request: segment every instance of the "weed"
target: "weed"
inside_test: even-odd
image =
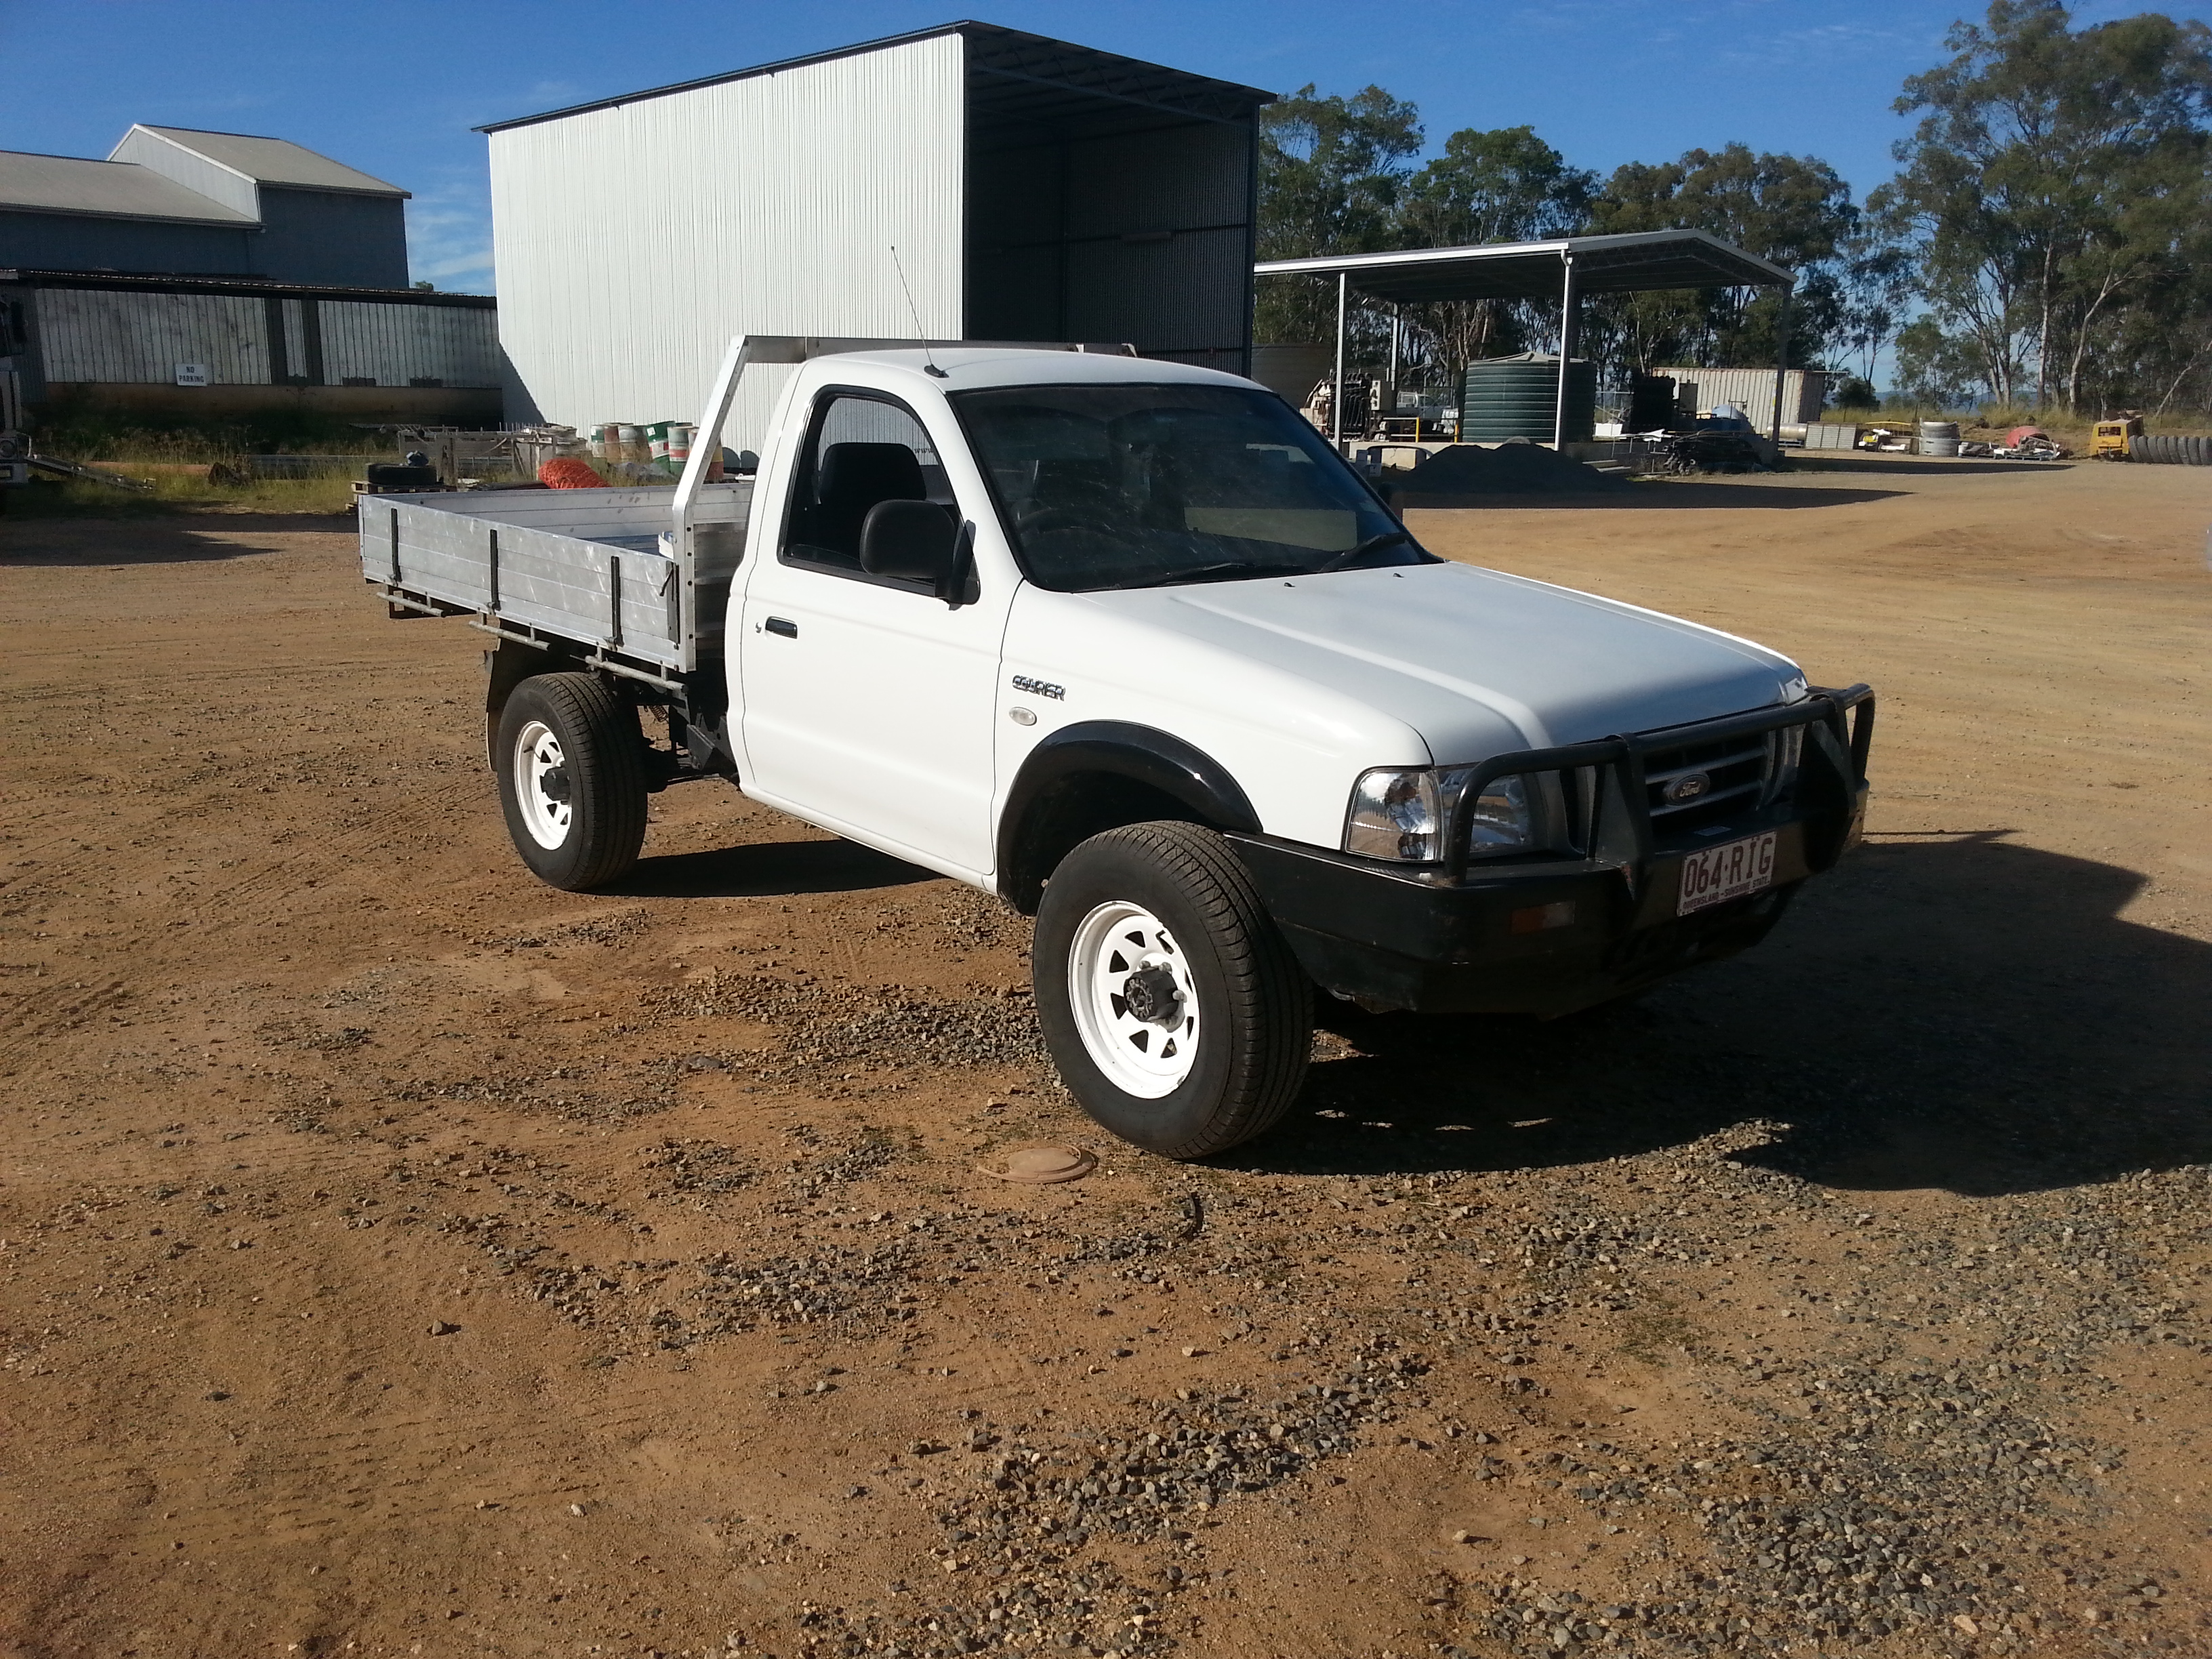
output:
[[[183,513],[226,512],[280,514],[338,514],[350,507],[352,469],[345,468],[301,478],[257,479],[243,483],[213,483],[204,477],[170,472],[150,475],[151,488],[139,491],[82,479],[37,479],[30,487],[8,491],[0,510],[25,518],[118,518]],[[131,462],[106,461],[101,470],[132,477]]]

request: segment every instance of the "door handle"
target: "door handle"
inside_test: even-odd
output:
[[[794,622],[782,617],[770,617],[765,619],[764,626],[769,633],[794,639],[799,636],[799,629]]]

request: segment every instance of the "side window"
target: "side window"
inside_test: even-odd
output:
[[[957,511],[945,473],[923,427],[906,408],[880,398],[833,392],[819,400],[793,481],[782,554],[783,561],[859,576],[860,531],[870,510],[884,501],[929,501]]]

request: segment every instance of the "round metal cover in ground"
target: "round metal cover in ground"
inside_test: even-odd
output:
[[[985,1172],[1001,1179],[1025,1184],[1054,1184],[1081,1179],[1097,1167],[1095,1156],[1083,1149],[1060,1144],[1022,1148],[1006,1154],[994,1166],[987,1166]]]

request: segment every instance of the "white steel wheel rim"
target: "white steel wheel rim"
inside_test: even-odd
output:
[[[558,850],[568,838],[574,818],[573,785],[565,770],[565,753],[558,736],[542,721],[527,723],[517,738],[514,757],[514,772],[517,797],[526,830],[535,842],[547,850]],[[556,772],[562,773],[564,799],[556,799],[550,780]]]
[[[1092,908],[1075,931],[1068,957],[1068,989],[1075,1022],[1090,1058],[1114,1086],[1136,1097],[1156,1099],[1171,1094],[1188,1079],[1196,1060],[1200,1036],[1198,997],[1187,957],[1167,927],[1152,913],[1132,902],[1112,901]]]

